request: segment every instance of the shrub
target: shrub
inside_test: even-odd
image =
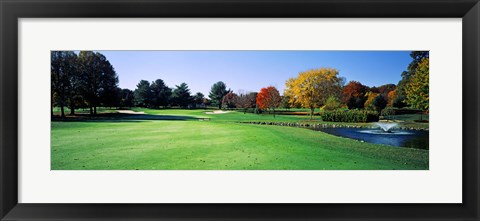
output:
[[[417,109],[405,108],[387,107],[385,109],[381,111],[381,116],[397,115],[410,114],[417,114],[422,113],[422,111]]]
[[[392,107],[387,107],[382,110],[380,115],[383,116],[388,116],[395,115],[397,110],[399,109]]]
[[[337,110],[333,111],[326,111],[322,112],[321,116],[323,121],[342,122],[371,122],[378,121],[379,119],[379,115],[377,111],[359,110]]]
[[[322,108],[324,110],[335,110],[340,108],[341,107],[341,103],[340,103],[339,99],[334,96],[329,96],[325,104]]]

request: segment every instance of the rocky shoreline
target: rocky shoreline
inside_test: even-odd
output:
[[[269,125],[281,126],[298,127],[319,128],[366,128],[371,129],[378,128],[377,126],[365,125],[354,125],[342,124],[334,123],[330,124],[320,123],[312,123],[290,122],[270,122],[258,121],[255,121],[251,122],[237,122],[240,123],[248,124]],[[426,131],[430,130],[428,128],[424,128],[406,127],[398,126],[400,127],[395,127],[395,129],[406,130],[415,130]]]

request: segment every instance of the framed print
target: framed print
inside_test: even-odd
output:
[[[1,201],[0,214],[2,220],[57,219],[74,220],[100,219],[281,219],[356,220],[363,219],[422,220],[431,219],[478,220],[478,101],[479,5],[477,0],[457,1],[432,0],[404,1],[252,1],[98,1],[2,1],[1,118]]]

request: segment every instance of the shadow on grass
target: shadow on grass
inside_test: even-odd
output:
[[[174,121],[197,120],[209,120],[209,118],[200,118],[189,116],[162,115],[137,114],[112,113],[103,113],[95,115],[85,114],[68,115],[63,118],[56,116],[52,117],[51,121],[72,122],[139,122],[148,120],[149,121],[169,121],[174,120]]]

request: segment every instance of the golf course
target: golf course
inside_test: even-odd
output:
[[[52,139],[52,170],[234,170],[381,170],[428,169],[428,150],[396,147],[363,142],[303,128],[283,126],[246,124],[241,122],[255,121],[304,122],[308,120],[308,116],[288,115],[278,115],[275,119],[269,114],[262,115],[232,111],[221,111],[216,113],[212,110],[191,110],[171,109],[157,110],[141,108],[134,108],[130,114],[116,114],[111,109],[93,119],[78,117],[63,121],[53,121],[51,129]]]
[[[51,170],[429,170],[429,51],[230,51],[51,51],[51,138]]]

